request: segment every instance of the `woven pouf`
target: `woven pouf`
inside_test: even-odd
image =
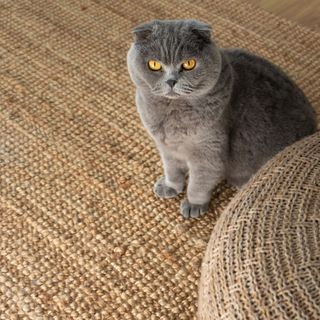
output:
[[[199,319],[228,319],[282,319],[320,319],[320,131],[286,149],[267,164],[238,194],[222,214],[213,231],[202,266],[199,297]]]

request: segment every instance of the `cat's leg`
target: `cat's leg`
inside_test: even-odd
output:
[[[162,152],[161,155],[164,171],[165,176],[160,178],[154,185],[154,191],[157,196],[163,198],[170,198],[175,197],[183,191],[185,183],[187,168],[184,162],[175,158],[171,155],[167,153]]]
[[[184,217],[189,218],[193,218],[198,217],[202,215],[208,211],[210,199],[211,199],[212,191],[216,186],[223,178],[223,169],[222,162],[219,166],[217,161],[214,166],[202,165],[196,162],[191,164],[189,170],[189,181],[187,191],[187,198],[182,201],[181,206],[181,212]]]

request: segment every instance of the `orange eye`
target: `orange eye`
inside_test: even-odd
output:
[[[182,68],[186,70],[190,70],[194,69],[194,68],[196,65],[196,60],[194,59],[188,59],[190,60],[186,60],[184,63],[183,61]]]
[[[150,60],[149,62],[148,60],[148,65],[150,69],[154,71],[158,71],[161,70],[161,66],[160,62],[159,62],[155,60]]]

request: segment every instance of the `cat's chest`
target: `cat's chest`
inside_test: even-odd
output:
[[[174,147],[176,146],[180,146],[183,144],[193,136],[197,134],[198,131],[201,126],[201,120],[198,114],[193,110],[187,106],[181,106],[180,110],[178,106],[174,106],[176,107],[170,109],[163,113],[149,114],[147,113],[143,115],[143,121],[145,126],[154,139],[163,144]]]

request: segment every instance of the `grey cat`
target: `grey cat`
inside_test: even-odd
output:
[[[140,26],[133,30],[135,37],[127,56],[129,74],[136,87],[136,104],[144,126],[154,140],[160,153],[164,169],[164,176],[155,183],[154,190],[157,196],[165,198],[175,197],[183,191],[188,174],[187,198],[181,202],[181,211],[184,217],[198,217],[207,211],[213,189],[224,179],[238,187],[242,186],[266,161],[288,145],[316,131],[315,113],[304,94],[288,76],[276,66],[264,59],[239,49],[220,50],[211,38],[211,29],[209,25],[195,20],[157,20]]]

